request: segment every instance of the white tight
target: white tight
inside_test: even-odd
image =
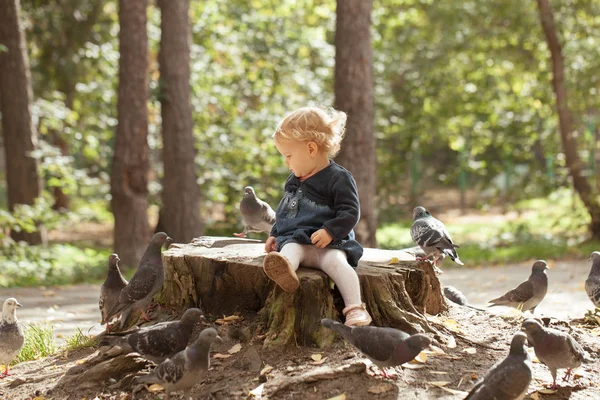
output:
[[[318,248],[313,245],[302,245],[295,243],[287,243],[283,247],[279,253],[288,259],[295,271],[299,268],[300,264],[305,267],[320,269],[332,279],[338,287],[346,306],[361,306],[361,302],[360,285],[358,276],[355,270],[350,265],[347,260],[346,254],[341,250],[328,248]]]

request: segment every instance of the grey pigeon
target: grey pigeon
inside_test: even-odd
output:
[[[250,185],[244,188],[245,193],[240,203],[240,210],[244,226],[243,232],[239,233],[234,233],[235,236],[240,237],[245,237],[247,233],[254,232],[264,232],[269,234],[273,225],[275,222],[275,212],[270,205],[258,198]]]
[[[2,309],[2,318],[0,321],[0,364],[5,366],[5,371],[0,373],[0,378],[9,375],[9,364],[19,353],[24,343],[24,334],[16,316],[16,308],[23,306],[14,298],[9,298],[4,301]]]
[[[173,241],[165,232],[160,232],[155,234],[146,249],[140,261],[138,268],[131,279],[128,285],[121,290],[118,301],[111,309],[108,313],[108,320],[115,317],[118,313],[121,313],[121,319],[119,329],[123,329],[129,316],[132,311],[142,311],[142,315],[145,319],[149,320],[145,314],[145,309],[151,302],[154,295],[161,290],[164,283],[164,269],[162,260],[161,249],[164,244]]]
[[[592,266],[588,277],[585,282],[585,289],[588,296],[594,305],[596,307],[600,307],[600,251],[593,251],[590,256],[590,261],[592,261]]]
[[[423,334],[418,334],[410,335],[400,330],[385,327],[365,326],[359,326],[349,327],[336,321],[326,318],[321,320],[321,324],[326,327],[335,331],[344,337],[344,339],[357,348],[375,364],[382,370],[383,375],[387,377],[386,367],[398,366],[415,358],[420,352],[431,344],[430,338]]]
[[[528,337],[524,334],[519,332],[514,335],[508,356],[491,367],[483,379],[476,384],[469,393],[465,400],[488,400],[492,399],[503,400],[520,400],[524,398],[528,390],[532,377],[532,363],[525,345]]]
[[[530,310],[533,314],[535,309],[541,302],[544,298],[547,292],[548,286],[548,280],[546,272],[549,268],[544,260],[537,260],[532,267],[532,272],[527,281],[522,283],[502,296],[498,298],[488,301],[491,303],[490,307],[495,306],[506,306],[519,309],[524,312]]]
[[[203,316],[202,312],[196,308],[189,308],[183,315],[179,321],[169,321],[129,331],[112,334],[106,334],[99,344],[100,347],[109,346],[119,346],[126,353],[137,352],[145,358],[158,364],[162,362],[167,358],[171,357],[186,347],[196,324],[200,321]]]
[[[122,289],[129,283],[124,279],[118,266],[119,258],[117,254],[114,253],[109,256],[108,269],[108,273],[105,282],[102,284],[100,292],[99,307],[102,318],[101,324],[107,324],[106,330],[109,331],[109,320],[107,319],[109,310],[117,303]]]
[[[165,388],[166,394],[166,400],[170,400],[170,392],[184,390],[184,398],[189,398],[192,387],[201,380],[208,370],[210,362],[209,356],[211,345],[217,340],[222,341],[215,328],[207,328],[201,332],[198,339],[190,346],[158,365],[152,373],[137,378],[135,383],[144,384],[152,384],[156,383]]]
[[[552,389],[557,389],[556,380],[557,370],[561,368],[568,368],[563,380],[568,380],[571,374],[571,370],[580,366],[584,360],[585,354],[584,350],[575,340],[572,336],[567,333],[550,328],[545,328],[536,319],[528,319],[522,322],[522,329],[527,335],[529,342],[533,345],[537,358],[549,368],[553,379]]]
[[[452,286],[446,285],[448,286],[444,286],[444,296],[449,300],[459,305],[467,307],[476,310],[481,311],[485,311],[485,310],[473,306],[469,304],[467,299],[465,295],[456,288]]]
[[[416,206],[413,211],[413,223],[410,229],[411,237],[416,244],[422,248],[426,256],[419,259],[424,259],[433,256],[433,261],[434,265],[440,257],[448,256],[456,263],[460,265],[464,265],[460,259],[455,249],[461,246],[454,244],[450,236],[443,223],[434,217],[422,206]]]

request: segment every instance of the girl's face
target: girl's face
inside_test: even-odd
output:
[[[319,161],[321,161],[318,155],[318,145],[313,141],[301,141],[279,138],[275,138],[275,145],[278,151],[284,156],[286,165],[295,176],[301,179],[314,174],[316,168],[320,165]]]

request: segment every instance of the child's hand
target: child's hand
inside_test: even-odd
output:
[[[324,248],[329,244],[330,244],[333,239],[333,238],[326,229],[320,229],[311,235],[311,240],[314,245],[318,248]]]
[[[272,236],[270,236],[267,240],[265,244],[265,251],[268,253],[272,252],[277,250],[276,237]]]

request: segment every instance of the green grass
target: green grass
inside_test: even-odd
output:
[[[95,346],[98,342],[96,338],[92,335],[83,333],[83,331],[79,328],[77,328],[74,335],[70,336],[65,339],[65,344],[64,349],[68,351],[73,351],[87,348]]]
[[[50,324],[31,324],[25,328],[25,342],[18,356],[12,361],[11,365],[17,364],[17,363],[39,359],[56,353],[56,348],[54,336],[54,327]]]
[[[458,218],[451,220],[444,218],[444,222],[455,243],[460,244],[459,254],[461,259],[467,265],[495,264],[545,259],[587,258],[591,252],[600,249],[600,242],[587,240],[588,226],[590,218],[580,201],[568,190],[560,190],[547,197],[518,202],[511,207],[505,218],[470,218]],[[377,232],[378,247],[388,249],[396,249],[414,246],[409,231],[412,219],[382,226]]]

